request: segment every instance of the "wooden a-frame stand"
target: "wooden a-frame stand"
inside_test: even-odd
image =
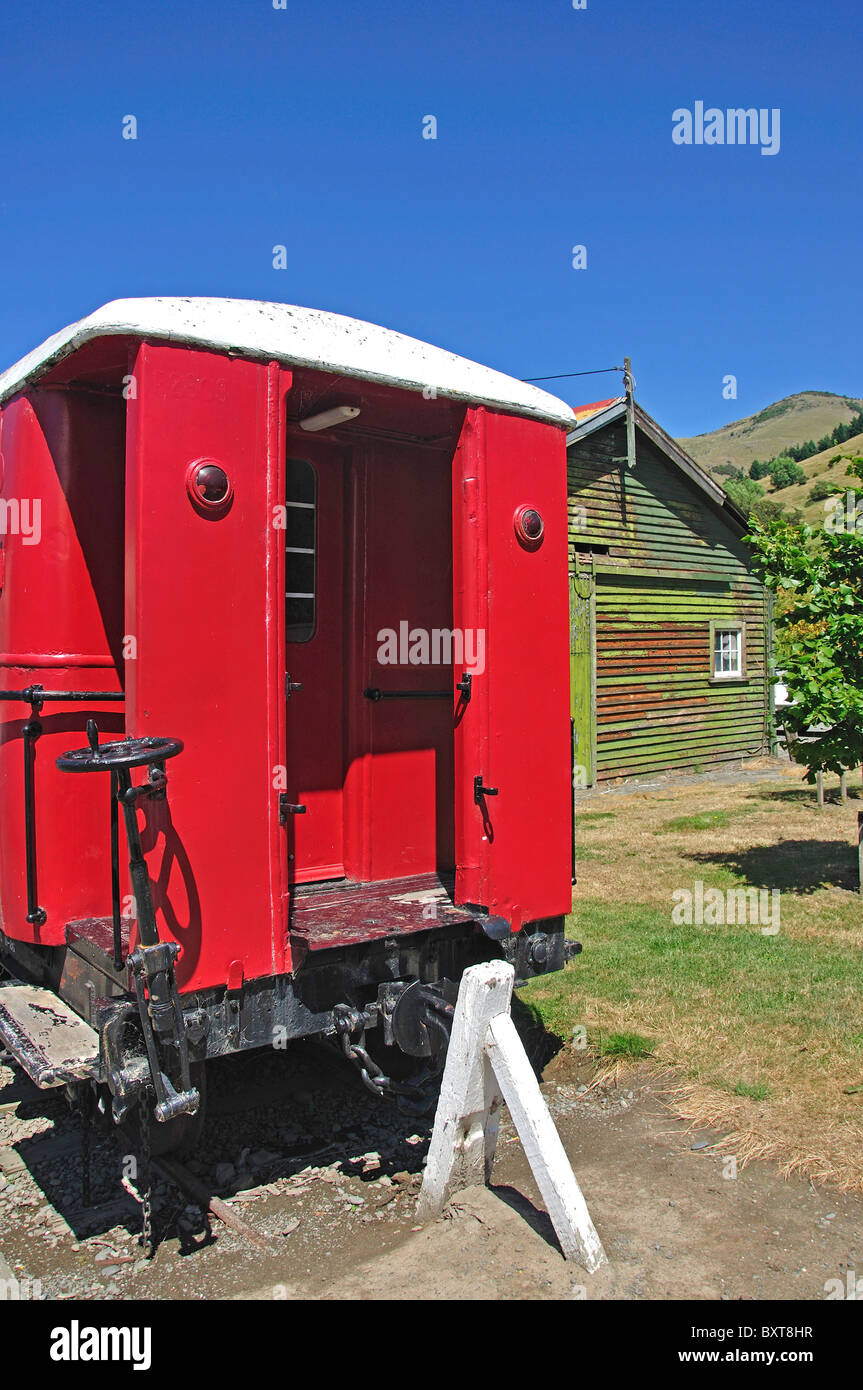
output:
[[[417,1211],[418,1221],[430,1221],[440,1214],[453,1188],[489,1182],[498,1136],[500,1107],[506,1101],[565,1256],[593,1273],[607,1258],[529,1061],[509,1014],[515,971],[506,962],[490,962],[467,969],[462,978],[429,1153]]]

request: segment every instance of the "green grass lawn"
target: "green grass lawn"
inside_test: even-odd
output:
[[[585,950],[561,973],[536,980],[519,993],[567,1047],[585,1047],[598,1062],[620,1069],[630,1058],[672,1071],[679,1080],[684,1112],[733,1132],[742,1156],[766,1152],[814,1174],[863,1188],[863,902],[856,891],[856,804],[814,811],[814,793],[783,799],[775,784],[679,790],[675,815],[648,794],[617,798],[612,823],[577,817],[578,880],[568,932],[582,941]],[[671,917],[673,891],[697,880],[720,890],[745,886],[778,890],[782,917],[777,935],[764,934],[760,925],[675,925]]]

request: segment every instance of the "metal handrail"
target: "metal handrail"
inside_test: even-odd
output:
[[[25,844],[25,868],[27,903],[26,921],[32,925],[43,926],[47,919],[47,913],[38,901],[35,813],[35,746],[44,731],[39,716],[45,702],[65,702],[88,703],[98,701],[121,702],[125,700],[124,692],[64,691],[45,690],[39,683],[19,690],[0,690],[0,701],[21,701],[30,705],[30,717],[23,726]]]

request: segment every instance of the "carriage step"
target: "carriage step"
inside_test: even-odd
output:
[[[45,988],[24,984],[6,983],[0,986],[0,1039],[38,1087],[45,1089],[96,1075],[99,1059],[99,1035],[53,992]]]

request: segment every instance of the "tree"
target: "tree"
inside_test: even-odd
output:
[[[771,463],[770,476],[775,488],[779,490],[797,484],[805,483],[807,479],[804,470],[794,460],[787,456],[781,456]]]
[[[725,493],[744,515],[748,519],[753,506],[758,500],[764,498],[764,491],[759,483],[748,478],[730,479],[725,486]]]
[[[803,520],[803,512],[798,508],[788,508],[775,498],[763,497],[755,501],[750,509],[749,515],[752,520],[756,519],[765,524],[771,521],[781,520],[793,524],[797,524]]]
[[[766,524],[753,519],[748,539],[753,551],[753,569],[779,600],[776,624],[784,639],[783,672],[791,704],[785,708],[785,724],[792,738],[818,730],[810,743],[789,742],[791,758],[808,768],[806,781],[814,783],[818,771],[840,772],[863,763],[863,506],[863,457],[853,459],[846,473],[855,481],[848,487],[858,511],[852,511],[852,518],[817,533],[811,526],[793,527],[783,521]]]
[[[756,519],[764,524],[785,519],[785,510],[782,503],[770,498],[764,497],[755,501],[749,512],[749,516],[752,520]]]
[[[756,481],[769,475],[771,465],[769,461],[762,461],[755,459],[750,466],[749,473],[750,478]]]

